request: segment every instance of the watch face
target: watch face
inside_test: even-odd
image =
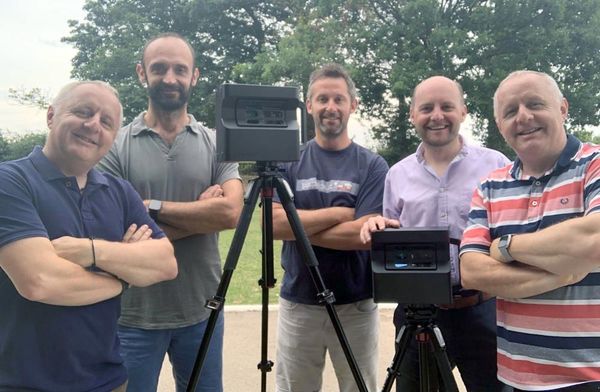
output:
[[[162,204],[161,201],[157,200],[151,200],[149,204],[149,210],[153,210],[156,211],[160,210]]]

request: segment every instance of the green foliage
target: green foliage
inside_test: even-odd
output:
[[[18,159],[27,156],[33,149],[37,145],[43,146],[45,142],[47,134],[45,133],[31,133],[19,135],[11,135],[6,132],[0,131],[0,162]]]
[[[6,157],[9,156],[10,152],[10,146],[9,142],[4,136],[1,132],[0,134],[0,162],[7,161]]]
[[[518,69],[534,69],[550,73],[555,77],[570,103],[569,127],[573,130],[600,123],[600,35],[596,33],[600,23],[600,0],[397,0],[253,0],[88,0],[85,5],[87,16],[83,22],[70,21],[71,34],[64,39],[79,50],[73,61],[74,77],[108,80],[121,92],[127,121],[146,108],[146,97],[133,71],[144,42],[158,32],[175,31],[188,38],[196,50],[196,61],[203,76],[191,100],[190,110],[197,118],[210,126],[214,124],[214,92],[218,84],[227,81],[301,86],[304,92],[310,72],[323,63],[334,61],[346,65],[356,82],[361,98],[360,113],[373,123],[373,134],[383,147],[381,152],[391,163],[414,151],[418,140],[409,121],[409,107],[412,90],[418,82],[429,76],[440,74],[456,79],[463,85],[469,109],[474,119],[476,136],[487,146],[512,154],[497,131],[493,117],[492,96],[499,82],[509,73]]]
[[[596,31],[600,23],[600,3],[596,0],[571,1],[515,0],[480,1],[454,0],[413,0],[409,1],[365,0],[316,0],[306,3],[299,13],[295,30],[283,39],[277,47],[258,56],[254,62],[236,67],[242,80],[251,81],[298,83],[306,80],[308,70],[327,61],[334,60],[344,63],[349,68],[360,91],[364,117],[375,121],[374,134],[384,147],[381,152],[391,163],[414,151],[418,140],[409,122],[409,106],[413,88],[426,77],[441,74],[458,80],[464,87],[469,109],[475,120],[475,135],[486,145],[513,154],[497,131],[493,116],[492,97],[499,82],[509,73],[518,69],[533,69],[550,73],[555,77],[571,104],[569,126],[597,125],[600,108],[600,36]]]
[[[254,211],[247,235],[243,245],[241,253],[230,283],[226,297],[226,304],[261,304],[262,290],[258,283],[262,275],[262,252],[261,209],[257,207]],[[273,244],[274,265],[274,275],[277,280],[277,284],[274,290],[269,290],[269,297],[270,303],[277,303],[280,284],[283,277],[283,272],[280,261],[282,241],[275,240]],[[230,247],[234,231],[229,230],[220,233],[219,241],[219,245],[221,257],[224,265]]]
[[[88,0],[83,9],[88,13],[84,21],[70,21],[71,34],[63,40],[74,45],[78,51],[73,60],[73,78],[101,79],[109,82],[119,90],[124,106],[125,120],[129,121],[147,107],[146,95],[135,75],[135,65],[140,61],[142,48],[146,40],[159,33],[170,31],[177,32],[188,39],[196,51],[196,63],[201,71],[201,78],[190,101],[189,108],[196,118],[210,126],[214,125],[214,93],[217,85],[230,79],[231,70],[236,63],[251,61],[263,48],[275,45],[279,38],[281,23],[290,16],[286,1],[200,0]]]

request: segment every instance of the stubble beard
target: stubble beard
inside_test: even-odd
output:
[[[161,82],[160,82],[152,86],[148,83],[147,93],[151,102],[160,109],[169,112],[179,110],[185,107],[189,100],[191,93],[191,84],[187,89],[179,83],[173,86],[168,86]],[[165,92],[166,90],[175,91],[179,94],[174,98],[169,97]]]

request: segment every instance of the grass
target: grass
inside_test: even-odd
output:
[[[226,294],[226,304],[258,304],[262,303],[262,288],[257,284],[262,275],[262,258],[261,254],[262,246],[261,215],[261,209],[257,206],[254,210],[251,222],[235,269],[232,275],[231,281]],[[277,303],[278,299],[280,283],[283,276],[283,271],[280,264],[281,246],[281,241],[273,240],[274,272],[277,282],[274,289],[269,290],[269,303]],[[232,239],[234,234],[234,230],[228,230],[220,233],[219,242],[220,251],[223,264],[225,264],[226,259]]]

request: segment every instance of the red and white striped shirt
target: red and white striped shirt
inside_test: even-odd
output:
[[[581,383],[600,380],[600,270],[589,274],[582,282],[532,297],[521,299],[497,299],[498,378],[505,383],[522,390],[544,390],[564,387]],[[461,254],[468,252],[479,252],[488,254],[492,240],[505,234],[534,232],[568,219],[600,212],[600,146],[583,143],[569,135],[566,146],[554,168],[539,178],[524,176],[519,160],[504,168],[495,171],[482,181],[474,193],[468,223],[461,244]]]

